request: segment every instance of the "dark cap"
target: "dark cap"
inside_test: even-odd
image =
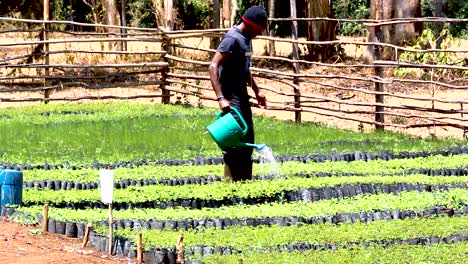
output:
[[[264,30],[267,26],[267,23],[268,17],[267,13],[263,7],[254,5],[247,9],[242,17],[242,21],[244,22],[250,26],[260,29]]]

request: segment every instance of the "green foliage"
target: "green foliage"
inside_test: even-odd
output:
[[[33,228],[35,229],[30,229],[29,232],[31,235],[39,235],[43,233],[43,232],[42,228]]]
[[[117,203],[122,202],[160,202],[177,201],[180,199],[187,199],[214,200],[219,201],[235,197],[242,198],[273,197],[284,192],[313,188],[333,187],[346,185],[365,184],[398,184],[396,183],[439,185],[447,185],[455,183],[462,183],[468,181],[468,176],[445,176],[409,175],[392,177],[382,176],[354,176],[332,177],[306,178],[291,178],[278,180],[256,181],[236,182],[232,183],[224,182],[217,182],[207,185],[184,185],[176,186],[156,185],[131,187],[124,189],[118,189],[114,190],[114,196],[113,200]],[[71,202],[88,201],[95,202],[100,201],[100,192],[98,189],[88,190],[61,190],[57,191],[26,188],[23,192],[23,202],[30,202],[36,204],[42,204],[48,201],[50,204]]]
[[[422,0],[422,17],[441,16],[451,18],[468,18],[468,1],[452,0],[447,0],[443,1],[442,14],[440,15],[437,14],[435,5],[435,1],[431,0]],[[447,27],[452,35],[458,37],[468,37],[468,23],[452,23]],[[434,28],[434,23],[426,23],[425,26],[432,29]]]
[[[370,0],[338,0],[333,3],[333,10],[335,18],[344,19],[365,19],[370,17],[369,9],[370,7]],[[362,23],[346,22],[342,22],[338,24],[337,35],[366,35],[366,28]]]
[[[404,192],[397,194],[388,194],[382,193],[373,195],[367,194],[355,196],[343,199],[331,199],[315,201],[311,207],[309,202],[294,202],[286,203],[278,202],[261,204],[224,206],[216,209],[208,208],[194,209],[190,210],[182,207],[177,207],[161,209],[157,208],[114,210],[113,215],[114,220],[122,220],[126,219],[145,220],[155,219],[162,220],[217,219],[223,218],[232,219],[244,219],[248,218],[259,219],[278,217],[303,217],[307,218],[324,217],[341,213],[361,213],[366,212],[371,213],[377,211],[412,210],[416,212],[437,206],[459,209],[468,204],[468,192],[463,189],[453,189],[445,191],[423,192],[416,191]],[[97,222],[107,219],[108,215],[108,209],[88,209],[78,210],[50,207],[49,212],[49,217],[58,221]],[[42,214],[43,206],[38,206],[17,208],[19,211],[32,215]]]
[[[152,161],[168,159],[193,159],[198,156],[220,156],[221,152],[214,142],[206,132],[206,126],[215,120],[217,109],[167,105],[153,105],[133,103],[107,103],[105,104],[55,104],[32,107],[22,107],[2,110],[2,114],[12,118],[0,118],[0,128],[3,132],[0,138],[0,156],[4,162],[35,164],[55,164],[88,165],[96,161],[104,163],[112,163],[116,161],[132,161],[146,159]],[[293,122],[287,122],[265,117],[256,117],[254,119],[256,130],[256,141],[268,144],[274,151],[275,155],[288,154],[333,153],[331,152],[357,151],[376,152],[392,150],[397,153],[403,151],[413,151],[432,150],[463,144],[455,139],[423,139],[413,138],[406,135],[387,132],[361,133],[310,123],[298,125]],[[76,111],[82,114],[62,114],[67,111]]]
[[[128,3],[127,14],[129,17],[129,26],[134,27],[140,27],[151,28],[156,26],[156,18],[153,12],[152,1],[150,0],[129,0]]]
[[[464,263],[463,259],[466,259],[466,249],[468,246],[468,242],[449,244],[441,243],[426,245],[396,245],[374,246],[365,247],[353,246],[336,250],[317,250],[282,252],[252,252],[239,254],[225,255],[216,254],[205,256],[200,260],[204,263],[211,264],[217,264],[238,263],[239,259],[243,259],[243,263],[268,264],[276,263],[287,264],[310,263],[332,264],[341,263],[375,263],[384,264],[407,263],[432,263],[445,264]]]
[[[19,214],[17,213],[10,217],[10,218],[12,222],[22,225],[34,225],[38,223],[37,219],[36,218],[29,215]]]
[[[465,59],[458,57],[458,53],[452,52],[411,52],[404,52],[399,55],[399,61],[418,64],[429,64],[436,65],[440,64],[447,65],[465,66],[466,64]],[[435,49],[437,48],[436,44],[437,40],[441,41],[440,48],[445,50],[458,47],[461,45],[460,40],[453,37],[448,29],[444,28],[440,33],[439,38],[435,35],[433,30],[429,29],[423,30],[421,36],[417,38],[412,48],[420,50],[427,49]],[[429,79],[441,79],[454,76],[452,75],[468,74],[468,71],[464,71],[451,69],[437,69],[429,70],[421,68],[406,68],[403,67],[395,69],[395,74],[400,77],[403,77],[409,74],[415,75],[420,78]]]
[[[43,13],[43,1],[39,1],[17,0],[2,0],[0,3],[0,15],[5,16],[11,16],[20,18],[31,19],[42,19]]]
[[[468,155],[443,156],[439,155],[428,157],[423,157],[406,160],[406,159],[360,161],[348,162],[333,162],[329,161],[321,163],[309,162],[311,163],[285,162],[277,165],[283,176],[288,177],[295,177],[295,175],[311,175],[315,173],[331,173],[337,175],[347,173],[377,175],[388,175],[405,173],[410,170],[423,168],[431,170],[462,168],[468,168]],[[177,179],[197,177],[222,176],[225,168],[221,165],[177,166],[153,165],[130,168],[118,168],[114,169],[114,180],[119,181],[126,179],[150,179],[154,180],[167,179]],[[65,169],[47,170],[36,169],[23,171],[24,181],[29,182],[45,180],[52,180],[71,181],[83,183],[97,182],[98,169],[89,169],[73,170]],[[265,166],[261,163],[253,165],[253,173],[257,176],[266,175]]]
[[[250,227],[252,226],[230,227],[222,230],[210,228],[208,229],[184,231],[184,246],[189,247],[200,245],[211,247],[229,247],[244,252],[254,252],[260,248],[278,251],[278,245],[286,245],[302,243],[317,244],[343,244],[350,241],[360,243],[374,241],[421,238],[426,237],[442,237],[466,233],[467,215],[458,217],[441,217],[430,219],[421,218],[386,221],[375,221],[366,223],[358,222],[354,223],[332,224],[328,223],[320,224],[307,224],[282,227],[277,225]],[[143,233],[143,247],[147,250],[160,247],[167,248],[173,248],[175,239],[179,231],[144,230],[138,231],[127,229],[118,229],[114,233],[135,240],[139,231]],[[105,226],[95,227],[96,232],[106,234],[107,230]]]
[[[211,22],[212,12],[210,6],[210,0],[186,0],[180,2],[178,7],[179,15],[182,21],[184,29],[211,28]]]

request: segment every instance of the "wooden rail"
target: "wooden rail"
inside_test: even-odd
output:
[[[162,98],[162,103],[169,103],[175,95],[179,94],[207,101],[215,100],[209,80],[207,68],[215,50],[201,42],[205,39],[222,36],[227,29],[203,30],[167,31],[160,29],[125,27],[126,34],[113,33],[77,32],[54,29],[54,25],[77,25],[91,27],[107,27],[111,26],[60,21],[33,20],[6,18],[0,18],[4,22],[20,22],[34,26],[0,30],[0,50],[7,49],[7,56],[0,59],[0,102],[40,102],[113,99]],[[467,110],[468,96],[460,96],[450,99],[444,95],[468,90],[468,67],[466,60],[468,50],[455,47],[448,49],[415,49],[381,42],[377,40],[372,42],[339,40],[322,42],[259,36],[257,41],[274,41],[276,47],[281,42],[289,45],[291,52],[302,45],[315,45],[322,44],[384,47],[394,49],[397,54],[408,52],[424,54],[449,53],[464,58],[465,63],[430,64],[405,61],[389,61],[380,59],[367,63],[357,61],[321,62],[308,61],[298,57],[254,55],[254,66],[251,71],[261,89],[267,93],[268,111],[288,111],[296,113],[296,121],[305,113],[370,125],[380,128],[391,127],[407,129],[426,127],[451,127],[463,130],[468,130]],[[279,22],[329,20],[360,23],[375,27],[396,23],[423,22],[468,23],[467,19],[432,18],[377,20],[345,20],[326,18],[273,18],[269,22]],[[142,88],[151,90],[150,94],[133,94],[129,96],[118,96],[113,94],[60,96],[55,92],[78,88],[91,91],[122,88]],[[106,50],[104,42],[126,41],[128,50]],[[394,74],[393,69],[418,69],[425,77],[410,74],[402,77]],[[48,32],[46,38],[37,40],[44,29]],[[21,97],[16,94],[25,92],[32,94]],[[190,42],[189,38],[196,38],[200,41]],[[413,93],[414,88],[418,90],[420,94]]]

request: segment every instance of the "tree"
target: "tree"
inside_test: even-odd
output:
[[[35,1],[13,0],[0,0],[0,15],[4,16],[9,15],[13,13],[17,13],[21,18],[30,19],[42,19],[43,15],[43,1]]]
[[[230,28],[231,26],[230,20],[231,14],[231,7],[230,0],[223,0],[223,6],[222,4],[223,10],[223,12],[222,17],[223,15],[223,20],[222,22],[223,28]]]
[[[311,22],[308,22],[307,31],[307,40],[312,41],[330,41],[336,39],[335,31],[336,25],[336,21],[315,21]],[[317,17],[326,17],[333,18],[332,9],[332,0],[306,0],[306,17],[312,18]],[[308,45],[308,53],[306,56],[307,59],[313,61],[324,61],[330,58],[336,54],[337,50],[335,46],[331,45]]]
[[[274,18],[275,16],[275,0],[269,0],[268,10],[268,14],[270,18]],[[275,43],[274,41],[269,41],[268,52],[270,56],[276,56]],[[274,30],[270,28],[269,31],[269,35],[270,37],[274,37]]]
[[[384,0],[371,0],[370,5],[370,15],[372,19],[384,19],[384,20],[396,18],[404,18],[421,17],[421,4],[420,0],[390,0],[392,1]],[[418,36],[422,32],[423,26],[419,21],[415,23],[395,24],[380,27],[381,33],[381,37],[380,42],[389,43],[397,45],[402,45],[409,40]],[[376,36],[375,27],[369,27],[368,41],[372,42],[376,41]],[[383,59],[390,59],[393,54],[391,49],[384,49]],[[372,48],[370,47],[366,55],[366,59],[372,60],[374,57]],[[379,6],[383,8],[375,8]]]
[[[95,24],[101,24],[101,23],[103,19],[103,11],[102,4],[100,1],[96,0],[83,0],[83,3],[87,5],[91,10],[91,14],[86,14],[86,18],[91,21]],[[96,30],[98,32],[104,32],[103,28],[101,27],[97,27]]]
[[[174,26],[174,17],[173,4],[173,0],[164,0],[164,7],[165,17],[166,23],[165,23],[167,30],[173,30]]]
[[[212,29],[215,29],[220,28],[221,8],[219,0],[211,0],[212,2],[212,26],[211,24]],[[213,37],[211,38],[210,47],[212,49],[216,49],[219,43],[219,38],[217,37]]]
[[[434,10],[434,16],[437,17],[442,17],[444,16],[443,12],[444,0],[433,0]],[[436,40],[436,48],[439,49],[441,48],[442,38],[440,38],[440,32],[441,32],[443,28],[443,24],[441,23],[434,23],[435,35],[438,36]]]
[[[118,7],[116,0],[101,0],[103,1],[105,16],[107,24],[108,25],[116,26],[120,26],[121,24],[120,15]],[[121,50],[122,48],[122,43],[120,42],[109,42],[109,50]],[[116,34],[118,35],[120,33],[120,29],[118,28],[106,28],[106,32]],[[111,34],[109,35],[114,37],[117,35],[113,35]]]
[[[236,16],[239,10],[238,4],[236,0],[231,0],[231,25],[232,27],[235,23]]]

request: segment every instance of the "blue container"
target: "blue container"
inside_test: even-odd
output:
[[[0,170],[0,207],[4,207],[8,205],[21,205],[22,201],[23,176],[23,173],[20,171],[5,169],[7,170]]]

